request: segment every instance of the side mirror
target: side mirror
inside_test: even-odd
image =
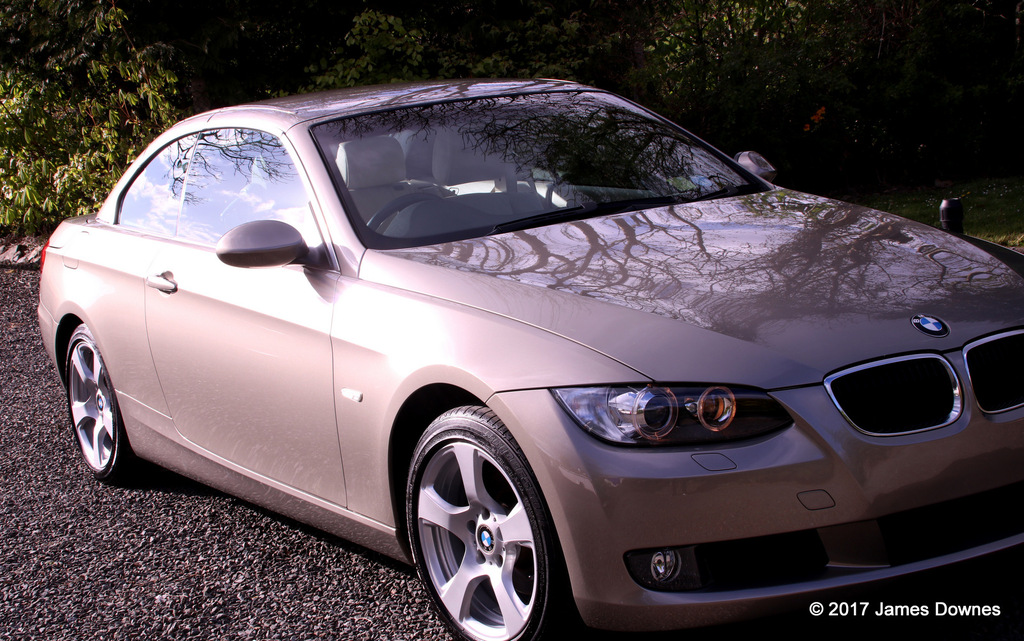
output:
[[[299,231],[287,223],[274,220],[258,220],[242,224],[230,230],[221,237],[216,247],[216,254],[221,261],[228,265],[238,267],[272,267],[290,264],[306,256],[309,250]]]
[[[760,154],[753,151],[744,151],[736,154],[734,160],[741,166],[755,175],[770,183],[774,181],[777,175],[777,169]]]

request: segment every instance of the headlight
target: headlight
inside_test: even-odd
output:
[[[718,385],[667,387],[648,385],[607,387],[563,388],[552,390],[555,396],[582,427],[599,438],[616,443],[639,445],[671,444],[676,445],[726,441],[763,434],[790,424],[792,419],[780,404],[761,391],[749,388]]]

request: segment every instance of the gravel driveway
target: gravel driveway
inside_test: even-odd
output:
[[[0,593],[0,639],[448,639],[412,570],[369,551],[156,468],[145,483],[127,489],[100,485],[83,470],[68,427],[63,392],[41,345],[36,320],[38,271],[0,268]],[[808,610],[734,626],[644,636],[651,640],[789,636],[863,640],[864,636],[904,628],[920,638],[1024,639],[1024,551],[1011,551],[859,595],[856,600],[870,603],[871,614],[812,617]],[[935,602],[999,606],[998,616],[937,616]],[[882,604],[929,606],[930,616],[902,616],[872,614]],[[591,632],[581,638],[623,641],[636,636]]]

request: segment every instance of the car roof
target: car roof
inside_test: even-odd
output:
[[[266,121],[274,121],[283,130],[302,122],[330,119],[406,106],[485,97],[564,91],[595,91],[594,88],[568,81],[548,79],[514,80],[486,79],[467,79],[375,85],[283,97],[217,109],[188,118],[185,122],[200,120],[207,122],[219,120],[221,116],[256,116]]]

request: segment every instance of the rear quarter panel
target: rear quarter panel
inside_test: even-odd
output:
[[[127,231],[98,221],[92,216],[65,221],[54,233],[40,280],[40,304],[54,320],[53,335],[45,338],[59,371],[64,371],[66,346],[55,340],[61,324],[85,323],[91,330],[106,364],[110,378],[119,395],[127,395],[162,413],[167,412],[153,365],[145,329],[144,286],[143,276],[160,241]]]

